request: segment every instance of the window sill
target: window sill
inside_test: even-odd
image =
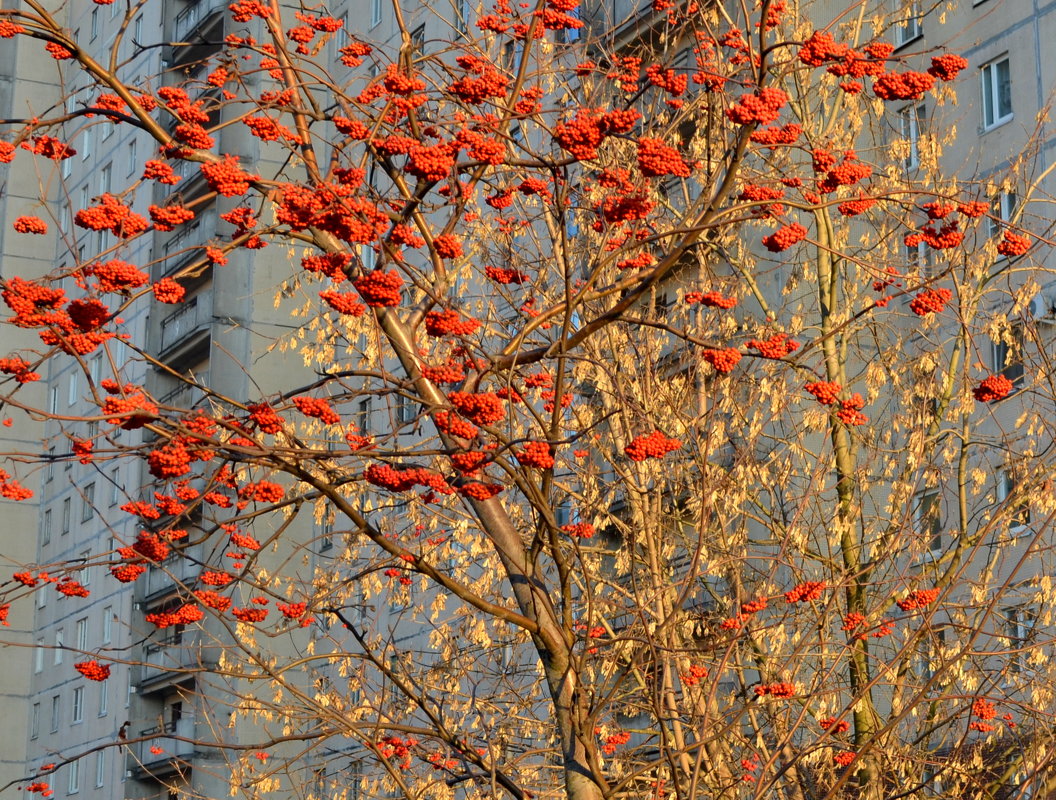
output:
[[[1004,126],[1014,120],[1014,115],[1010,115],[1010,116],[1000,119],[988,126],[985,125],[979,129],[979,134],[982,135],[987,134]]]
[[[895,42],[895,53],[902,49],[923,39],[923,30],[915,35],[907,39]]]

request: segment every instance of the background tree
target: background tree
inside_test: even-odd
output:
[[[1027,216],[1036,178],[1012,216],[990,208],[990,187],[938,174],[936,141],[891,140],[888,104],[944,99],[966,61],[955,54],[895,54],[883,22],[870,29],[864,6],[828,25],[777,1],[741,11],[656,1],[634,29],[568,0],[482,9],[473,35],[424,43],[402,22],[398,48],[358,40],[323,9],[243,0],[230,5],[222,39],[174,43],[168,73],[129,78],[117,58],[76,41],[56,13],[32,0],[0,17],[0,36],[40,39],[69,85],[90,80],[89,100],[6,123],[0,158],[63,162],[71,125],[135,125],[157,142],[135,183],[73,208],[73,226],[99,233],[98,245],[39,282],[9,276],[2,291],[14,326],[39,332],[39,343],[5,359],[4,403],[14,417],[64,418],[21,397],[50,361],[77,360],[97,411],[69,423],[63,458],[105,468],[125,458],[143,464],[145,485],[120,507],[137,518],[136,535],[99,557],[117,582],[163,581],[132,630],[181,653],[182,696],[211,722],[190,738],[223,756],[233,793],[480,795],[597,797],[828,796],[988,796],[1046,786],[1051,777],[1049,640],[1052,398],[1045,352],[1048,306],[1032,304],[1041,283],[1031,252],[1046,230]],[[208,373],[173,369],[159,316],[119,349],[125,319],[149,303],[225,312],[224,271],[259,270],[276,297],[256,351],[213,338]],[[86,598],[77,563],[25,564],[7,585],[10,614],[27,613],[30,589]],[[109,662],[145,660],[139,645],[124,653],[86,651],[75,667],[87,680],[107,680]],[[228,392],[235,372],[253,383],[271,360],[283,366],[249,394]],[[187,739],[177,731],[129,741],[161,750]],[[47,214],[20,217],[18,234],[47,234]],[[991,343],[1005,356],[992,374],[977,362]],[[4,496],[25,496],[16,476],[3,478]],[[48,454],[16,453],[24,471]],[[924,167],[910,177],[894,157]]]

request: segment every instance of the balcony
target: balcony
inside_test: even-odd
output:
[[[213,205],[197,214],[194,220],[180,226],[165,241],[163,246],[164,260],[161,268],[163,276],[171,276],[190,262],[203,257],[202,249],[216,233],[219,221],[217,207]],[[175,170],[186,181],[200,175],[200,165],[195,162],[179,161]]]
[[[149,777],[159,778],[177,772],[185,772],[190,766],[196,751],[194,743],[195,727],[193,720],[188,718],[139,731],[136,738],[143,739],[130,745],[127,757],[127,769],[138,779]]]
[[[196,546],[170,554],[164,561],[150,564],[142,585],[142,604],[151,605],[174,591],[179,587],[193,584],[201,571],[200,554],[200,546]],[[140,588],[139,581],[136,589]]]
[[[223,40],[222,28],[223,18],[218,12],[225,8],[227,4],[218,0],[200,0],[185,5],[175,16],[171,38],[173,42],[188,43],[194,46],[173,47],[170,56],[170,63],[197,61],[207,54],[206,50],[219,48]]]
[[[207,370],[187,377],[192,383],[181,380],[176,387],[163,394],[159,399],[160,405],[180,409],[191,409],[202,403],[207,396],[202,387],[210,386],[210,374]]]
[[[170,364],[174,361],[195,354],[197,361],[203,356],[199,351],[208,348],[210,330],[213,319],[211,290],[207,289],[184,302],[173,312],[161,320],[160,329],[160,345],[158,349],[160,357]]]
[[[162,631],[165,635],[161,638],[148,641],[144,647],[138,690],[140,695],[147,695],[188,679],[192,674],[215,666],[217,654],[214,647],[205,644],[205,634],[199,630],[184,630],[179,625],[174,629]]]

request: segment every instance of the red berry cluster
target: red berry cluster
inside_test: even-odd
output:
[[[0,23],[0,38],[7,39],[13,38],[14,36],[25,33],[25,28],[7,20],[2,20]],[[8,162],[0,162],[1,163],[10,163]]]
[[[165,232],[172,231],[178,225],[191,220],[195,217],[194,211],[179,205],[160,207],[152,204],[148,209],[151,218],[154,223],[155,230]]]
[[[788,334],[773,334],[768,340],[750,340],[745,343],[746,347],[757,351],[761,357],[769,359],[781,359],[795,351],[799,348],[799,343],[791,339]]]
[[[687,292],[685,296],[685,301],[690,304],[699,303],[703,306],[725,309],[729,309],[737,305],[737,299],[732,297],[727,297],[716,291],[706,293],[696,292]]]
[[[910,304],[910,310],[919,316],[926,316],[932,313],[939,313],[943,311],[946,304],[952,299],[952,290],[945,288],[925,289],[918,293]]]
[[[863,614],[856,612],[851,612],[844,616],[842,630],[849,632],[854,630],[864,625],[866,619]]]
[[[1012,392],[1014,386],[1011,380],[1003,375],[998,374],[989,376],[982,381],[973,391],[974,398],[980,402],[990,402],[1002,399]]]
[[[115,566],[111,568],[111,573],[114,578],[123,583],[129,583],[134,581],[146,571],[146,567],[140,564],[131,563],[133,564],[127,564]]]
[[[919,233],[907,235],[904,240],[907,247],[916,247],[922,241],[934,249],[948,249],[959,246],[964,241],[964,234],[959,229],[959,222],[955,220],[944,224],[938,231],[933,225],[924,226]]]
[[[225,155],[224,160],[211,163],[202,164],[200,170],[211,189],[224,196],[230,197],[243,195],[248,192],[252,181],[258,180],[260,176],[249,174],[241,168],[237,156],[231,155]]]
[[[546,442],[534,441],[527,443],[522,451],[516,453],[515,456],[518,462],[523,466],[539,469],[549,469],[553,468],[555,464],[555,460],[552,454],[550,445]]]
[[[860,194],[858,199],[845,201],[838,205],[838,210],[842,215],[850,217],[859,215],[869,210],[876,204],[876,199]]]
[[[334,290],[326,290],[319,293],[320,297],[333,309],[344,315],[355,317],[361,317],[365,312],[366,306],[359,302],[356,295],[352,293],[341,293]]]
[[[292,401],[299,411],[306,416],[319,419],[325,424],[339,424],[341,420],[340,415],[333,410],[327,399],[302,396],[293,398]]]
[[[751,94],[742,95],[736,104],[726,110],[727,117],[736,124],[746,125],[755,123],[767,125],[775,121],[780,114],[781,109],[788,103],[788,95],[780,89],[773,87],[764,87]]]
[[[822,729],[827,731],[832,734],[837,734],[846,733],[850,728],[850,723],[846,720],[840,720],[830,717],[819,720],[819,725]]]
[[[277,603],[276,606],[284,617],[291,619],[298,619],[304,616],[307,610],[307,602],[298,602],[296,603]]]
[[[85,270],[86,274],[95,278],[97,288],[101,292],[120,292],[144,285],[149,279],[148,274],[129,263],[117,259],[92,265]]]
[[[606,736],[602,748],[603,752],[610,755],[616,752],[617,747],[627,743],[630,739],[630,733],[625,731]]]
[[[356,289],[367,305],[373,307],[387,307],[398,306],[401,301],[401,288],[403,284],[403,278],[394,270],[388,272],[375,270],[356,279],[353,283]]]
[[[741,605],[741,613],[747,615],[752,615],[760,612],[764,610],[768,607],[768,599],[764,597],[760,597],[747,602],[746,602]]]
[[[175,611],[150,613],[145,616],[145,620],[160,629],[178,625],[186,625],[195,623],[203,619],[205,614],[198,605],[188,602]]]
[[[827,587],[825,582],[820,582],[808,581],[799,584],[784,594],[785,601],[790,604],[801,603],[818,600],[821,598],[823,592]]]
[[[425,317],[425,325],[427,334],[436,337],[440,337],[448,335],[457,336],[468,336],[475,332],[480,326],[480,322],[470,318],[462,319],[457,311],[452,310],[432,311],[427,313]]]
[[[934,588],[923,590],[916,590],[912,592],[905,598],[897,601],[898,607],[903,611],[909,611],[925,608],[936,600],[939,594],[939,589]]]
[[[583,539],[592,538],[597,530],[591,523],[583,522],[567,524],[561,527],[561,531],[574,538]]]
[[[161,184],[174,185],[180,181],[181,177],[175,173],[172,167],[164,162],[156,160],[149,160],[145,162],[142,180],[154,180]]]
[[[29,370],[30,364],[29,362],[17,357],[11,357],[9,358],[0,358],[0,373],[9,374],[13,375],[18,383],[27,383],[40,380],[40,374]]]
[[[515,284],[519,285],[529,281],[531,276],[512,268],[502,268],[488,265],[484,269],[486,277],[500,284],[505,285]]]
[[[111,669],[110,665],[101,665],[95,659],[84,662],[79,662],[74,664],[74,668],[88,680],[101,682],[107,680],[110,676]]]
[[[48,227],[45,221],[35,216],[19,216],[13,224],[14,230],[19,233],[33,234],[42,235],[47,233]]]
[[[646,177],[660,177],[664,176],[687,177],[691,176],[691,167],[686,164],[678,150],[659,139],[642,137],[637,142],[637,159],[640,172]]]
[[[760,697],[766,696],[770,696],[781,699],[786,699],[795,696],[796,690],[794,684],[786,682],[766,684],[754,687],[755,694]]]
[[[912,71],[901,73],[883,73],[876,78],[873,85],[873,92],[879,98],[886,101],[901,100],[918,100],[922,98],[924,93],[931,90],[934,85],[935,79],[931,74]]]
[[[661,458],[668,453],[680,449],[683,443],[679,440],[669,438],[657,430],[653,432],[635,437],[624,449],[625,454],[631,461],[640,462],[650,458]]]
[[[651,253],[643,252],[636,257],[620,261],[616,263],[616,268],[621,270],[628,269],[642,269],[647,268],[656,264],[656,258]]]
[[[503,490],[502,484],[488,484],[477,482],[472,482],[460,486],[458,490],[459,494],[474,500],[483,501],[489,500],[498,494]]]
[[[453,413],[448,411],[438,411],[433,414],[434,423],[439,431],[458,438],[469,440],[475,438],[479,430],[477,427]]]
[[[742,358],[741,353],[735,348],[727,348],[725,349],[707,349],[702,351],[701,356],[707,363],[711,365],[716,372],[723,374],[728,374],[733,370]]]
[[[987,203],[979,201],[971,201],[958,204],[957,209],[960,214],[966,217],[973,218],[981,217],[989,212],[990,207]]]
[[[243,23],[248,22],[255,16],[265,19],[271,16],[271,8],[255,0],[236,0],[236,2],[232,2],[228,7],[232,14],[232,17],[235,22]]]
[[[486,425],[498,422],[506,416],[505,404],[495,393],[479,393],[453,392],[448,395],[448,399],[460,414],[478,425]]]
[[[73,148],[52,137],[46,135],[34,136],[31,143],[23,143],[22,147],[36,154],[57,161],[70,158],[78,153]],[[4,163],[9,163],[11,159],[7,158]],[[4,152],[8,152],[5,148]]]
[[[376,464],[369,465],[364,471],[364,480],[373,485],[395,492],[407,491],[418,486],[424,486],[436,492],[449,495],[452,491],[443,476],[424,468],[411,468],[399,470],[388,464]]]
[[[244,623],[256,623],[264,621],[268,614],[268,610],[264,608],[244,607],[246,608],[234,608],[231,612],[235,618]]]
[[[1017,257],[1023,255],[1030,249],[1032,243],[1030,238],[1024,235],[1020,235],[1008,230],[1004,230],[1002,241],[997,245],[997,252],[1001,255],[1007,257]]]
[[[136,392],[125,397],[110,396],[105,399],[101,412],[108,422],[112,424],[120,424],[121,429],[130,430],[140,428],[154,419],[157,415],[157,406],[151,402],[140,392]]]
[[[793,123],[782,126],[775,126],[759,128],[751,133],[750,140],[755,143],[770,148],[782,145],[793,145],[802,135],[802,126]]]
[[[195,598],[201,603],[207,607],[220,612],[226,611],[232,605],[232,599],[222,595],[214,591],[202,589],[194,591]]]
[[[808,234],[807,229],[798,223],[793,223],[782,227],[762,239],[762,244],[771,252],[783,252],[806,238]]]
[[[234,577],[226,573],[208,570],[202,572],[199,578],[200,582],[206,585],[220,587],[227,586],[235,580]]]
[[[967,68],[968,64],[967,59],[955,54],[946,54],[932,57],[930,66],[927,71],[931,75],[940,80],[947,82],[954,80],[959,72]]]
[[[89,590],[73,578],[65,577],[55,586],[56,590],[61,594],[68,597],[78,597],[85,598],[90,595]]]
[[[457,259],[463,255],[463,249],[460,241],[454,235],[448,234],[441,234],[433,238],[434,248],[438,256],[446,260]]]
[[[249,419],[255,423],[259,430],[265,433],[272,434],[280,432],[284,426],[284,421],[270,405],[266,403],[252,404],[248,406],[249,414]]]
[[[835,61],[843,58],[849,48],[848,44],[837,43],[831,33],[824,31],[815,31],[801,47],[797,55],[798,59],[805,65],[813,67],[819,67],[830,61]]]
[[[857,756],[856,751],[842,751],[834,755],[833,761],[837,766],[845,767],[853,763]]]
[[[580,109],[574,118],[566,122],[558,123],[554,130],[554,140],[565,150],[579,160],[591,160],[597,157],[599,147],[606,136],[629,132],[640,117],[640,113],[632,109],[623,111],[615,110],[604,114],[588,109]]]
[[[693,686],[697,685],[704,679],[708,677],[709,671],[704,666],[692,664],[688,672],[680,675],[682,683],[687,686]]]
[[[45,44],[44,49],[56,60],[66,60],[72,58],[73,52],[57,42],[50,41]]]
[[[805,384],[804,389],[815,397],[819,403],[826,406],[831,405],[837,402],[839,393],[842,391],[842,386],[835,382],[817,381]]]
[[[177,304],[183,301],[186,294],[186,288],[178,282],[170,278],[163,278],[152,286],[152,291],[156,300],[159,302],[169,304]]]
[[[866,424],[869,418],[860,411],[864,406],[865,402],[860,393],[856,393],[850,397],[840,402],[840,407],[836,414],[837,419],[849,426],[857,426]]]
[[[255,483],[249,483],[240,488],[238,494],[240,498],[265,503],[276,503],[282,500],[286,492],[280,485],[269,481],[263,480]],[[234,541],[234,536],[240,536],[244,541],[247,537],[242,534],[233,534],[232,541]],[[236,544],[240,547],[246,547],[246,543]]]
[[[99,204],[77,211],[74,217],[75,224],[80,227],[97,231],[108,231],[121,238],[130,238],[144,232],[149,227],[146,219],[133,211],[109,193],[104,193]]]
[[[150,473],[155,477],[162,480],[180,477],[190,472],[192,460],[191,453],[180,443],[175,441],[160,448],[154,449],[148,454],[147,461]]]

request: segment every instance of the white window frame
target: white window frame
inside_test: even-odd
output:
[[[1005,618],[1008,624],[1006,632],[1010,649],[1019,647],[1033,639],[1036,632],[1038,620],[1038,609],[1030,603],[1005,608]],[[1027,671],[1027,653],[1021,652],[1013,655],[1008,665],[1009,672],[1022,673]]]
[[[1018,199],[1015,191],[1002,191],[992,198],[990,214],[987,220],[989,238],[995,238],[1002,233],[1006,224],[1011,222],[1016,210]]]
[[[51,733],[57,733],[59,729],[61,721],[61,695],[52,695],[51,722]]]
[[[67,790],[67,794],[78,794],[80,789],[79,780],[79,772],[80,760],[72,760],[67,766],[68,781]]]
[[[1011,347],[1005,340],[991,340],[991,347],[990,352],[992,373],[1000,374],[1009,379],[1017,391],[1022,386],[1025,376],[1024,350],[1025,340],[1022,327],[1017,325],[1013,329],[1013,336],[1016,340],[1017,352],[1013,354]]]
[[[1010,61],[1009,57],[1005,55],[991,61],[980,68],[980,83],[982,102],[981,107],[983,130],[991,130],[1013,119]],[[1002,66],[1007,75],[1007,108],[1002,109],[1002,83],[1000,73]]]
[[[105,758],[108,750],[99,750],[96,754],[96,766],[95,787],[100,788],[104,786],[106,769],[105,770],[106,762]],[[106,681],[101,683],[105,689]]]
[[[67,391],[68,389],[67,400],[67,405],[72,406],[77,402],[78,396],[78,372],[71,372],[68,378]]]
[[[44,512],[42,524],[42,545],[46,545],[50,544],[52,535],[53,519],[53,513],[51,509],[46,509]]]
[[[64,652],[63,648],[64,642],[64,630],[60,628],[55,631],[54,641],[55,643],[55,648],[53,651],[53,665],[59,665],[63,663]]]
[[[78,724],[83,722],[84,718],[84,687],[74,687],[72,698],[72,715],[71,724]]]
[[[69,534],[71,528],[72,516],[72,499],[68,497],[63,500],[62,507],[62,523],[61,534],[64,535]]]
[[[897,2],[902,18],[895,28],[895,41],[896,47],[901,47],[923,36],[922,21],[923,10],[920,0],[911,0],[907,3]]]
[[[470,0],[453,0],[454,12],[454,24],[453,26],[457,33],[462,34],[466,34],[469,28],[469,20],[472,9]]]
[[[110,478],[111,480],[111,491],[109,505],[112,507],[117,505],[120,500],[120,467],[116,467],[111,470]]]
[[[32,703],[30,727],[30,738],[31,740],[39,738],[41,703]]]
[[[370,5],[370,20],[369,27],[373,28],[379,25],[382,20],[382,0],[371,0]]]
[[[113,606],[106,606],[103,610],[101,644],[110,644],[112,640]]]
[[[941,496],[937,489],[929,489],[917,493],[914,497],[913,520],[914,531],[919,535],[928,537],[927,552],[933,558],[940,556],[944,546],[942,527]],[[934,502],[934,521],[929,520],[930,514],[929,508]],[[925,530],[926,524],[929,530]]]
[[[37,639],[37,644],[34,656],[34,673],[37,674],[42,673],[44,668],[45,639],[42,637]]]
[[[1016,507],[1011,508],[1013,515],[1009,522],[1008,529],[1009,534],[1014,537],[1026,531],[1031,522],[1029,499],[1023,496]],[[999,506],[1003,506],[1015,492],[1018,483],[1013,470],[1005,469],[999,473],[997,483],[997,501]]]
[[[108,714],[109,706],[109,695],[108,691],[109,681],[99,681],[99,687],[100,695],[98,716],[103,717]]]
[[[76,637],[77,649],[83,652],[87,651],[88,647],[88,620],[86,616],[76,622]]]
[[[900,138],[908,142],[909,148],[903,160],[903,167],[907,172],[919,168],[921,162],[920,152],[923,130],[927,117],[925,103],[919,102],[902,108],[898,111]]]

